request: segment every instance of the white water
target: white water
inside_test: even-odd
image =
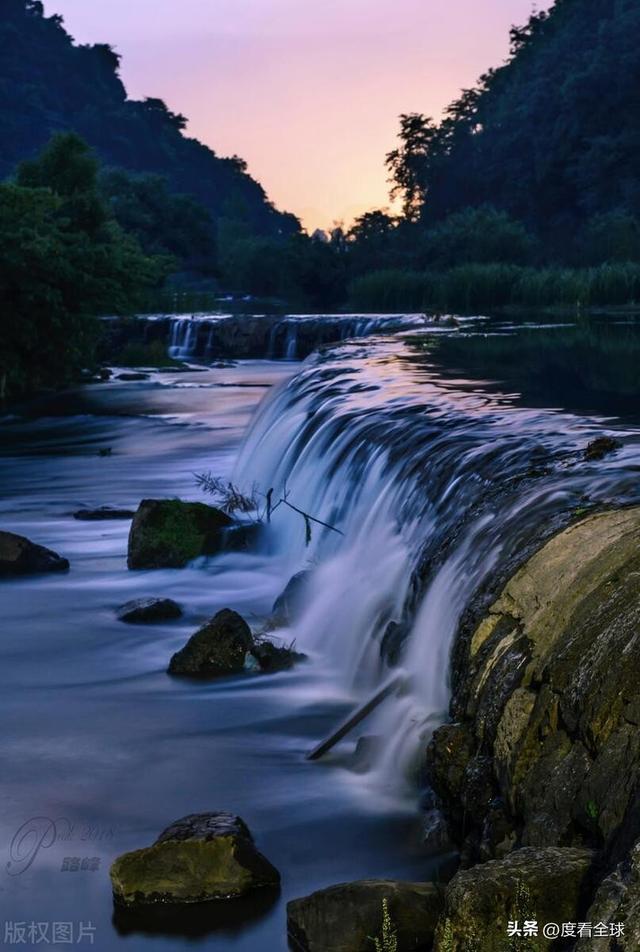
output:
[[[327,690],[361,703],[388,681],[392,673],[380,650],[389,622],[407,623],[408,633],[400,665],[407,686],[400,696],[389,698],[356,733],[381,736],[380,754],[367,780],[394,795],[405,789],[433,728],[446,719],[449,696],[449,655],[462,613],[502,559],[522,547],[555,514],[576,508],[587,490],[594,501],[630,491],[629,455],[608,466],[606,478],[594,479],[594,470],[582,463],[581,450],[604,424],[563,413],[519,407],[513,397],[480,392],[464,382],[444,383],[424,364],[407,364],[404,343],[377,339],[368,344],[349,343],[328,355],[310,358],[297,376],[269,394],[256,415],[234,473],[244,487],[274,488],[276,498],[284,494],[300,509],[341,530],[343,536],[317,525],[306,549],[302,517],[282,507],[274,514],[269,540],[286,576],[311,566],[312,578],[304,612],[290,631],[298,646],[327,670]],[[534,454],[542,452],[547,456],[551,473],[543,480],[524,478]]]

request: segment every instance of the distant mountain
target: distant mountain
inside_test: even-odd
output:
[[[206,208],[214,219],[225,218],[245,220],[253,233],[265,235],[291,234],[300,228],[296,217],[275,210],[261,185],[246,172],[246,165],[239,157],[219,158],[209,147],[185,135],[186,118],[171,112],[160,99],[130,100],[119,76],[120,58],[109,45],[77,45],[64,28],[61,16],[45,16],[42,3],[37,0],[1,0],[0,45],[0,179],[10,175],[20,161],[37,153],[55,131],[75,130],[93,147],[104,164],[137,173],[155,173],[167,178],[171,191],[190,195]]]

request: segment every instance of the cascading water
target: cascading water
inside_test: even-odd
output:
[[[369,336],[376,333],[425,328],[434,322],[421,314],[395,315],[289,315],[282,317],[266,315],[199,314],[166,318],[155,316],[147,319],[151,321],[168,321],[168,355],[174,359],[211,361],[220,358],[235,358],[250,357],[294,360],[305,356],[320,345]]]
[[[517,396],[443,377],[407,338],[347,344],[311,358],[295,377],[267,396],[254,421],[237,466],[236,479],[243,485],[275,490],[275,499],[286,493],[297,508],[341,530],[343,535],[315,524],[309,548],[299,514],[282,506],[273,517],[268,542],[289,574],[311,567],[306,607],[291,633],[299,647],[327,669],[336,693],[361,703],[389,679],[392,660],[405,679],[405,690],[385,701],[363,729],[383,739],[370,778],[396,790],[406,779],[431,729],[446,717],[449,694],[449,653],[461,617],[474,595],[497,570],[540,537],[541,530],[567,520],[577,508],[611,502],[624,503],[639,499],[637,474],[640,451],[638,430],[627,431],[624,449],[602,469],[584,462],[582,451],[591,438],[602,433],[605,422],[557,411],[533,410],[520,404]]]

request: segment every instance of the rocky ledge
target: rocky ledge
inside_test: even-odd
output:
[[[435,949],[456,952],[477,947],[485,951],[503,947],[508,918],[517,918],[518,901],[528,907],[528,918],[551,921],[625,922],[627,937],[583,939],[576,948],[628,950],[640,948],[636,911],[640,911],[640,556],[640,507],[590,515],[552,538],[516,572],[484,616],[463,622],[454,651],[452,721],[435,732],[427,753],[429,778],[460,850],[462,868],[448,887],[445,913],[438,930]],[[539,948],[553,948],[553,944],[540,940]]]

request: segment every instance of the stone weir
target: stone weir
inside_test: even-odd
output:
[[[429,776],[461,852],[463,869],[449,885],[435,949],[444,951],[473,949],[480,938],[482,950],[503,949],[509,920],[548,919],[586,924],[582,932],[567,933],[564,947],[595,950],[639,950],[640,940],[640,507],[593,514],[553,537],[514,574],[484,610],[469,611],[454,648],[452,722],[436,730],[427,754]],[[540,936],[531,948],[556,948]]]
[[[338,315],[306,314],[295,315],[215,314],[198,314],[189,316],[151,315],[124,319],[107,317],[103,322],[106,329],[105,359],[115,359],[129,345],[148,345],[160,342],[166,344],[167,356],[176,359],[209,362],[221,359],[303,359],[319,346],[349,339],[436,326],[448,327],[454,322],[452,318],[429,317],[423,314],[342,314]]]

